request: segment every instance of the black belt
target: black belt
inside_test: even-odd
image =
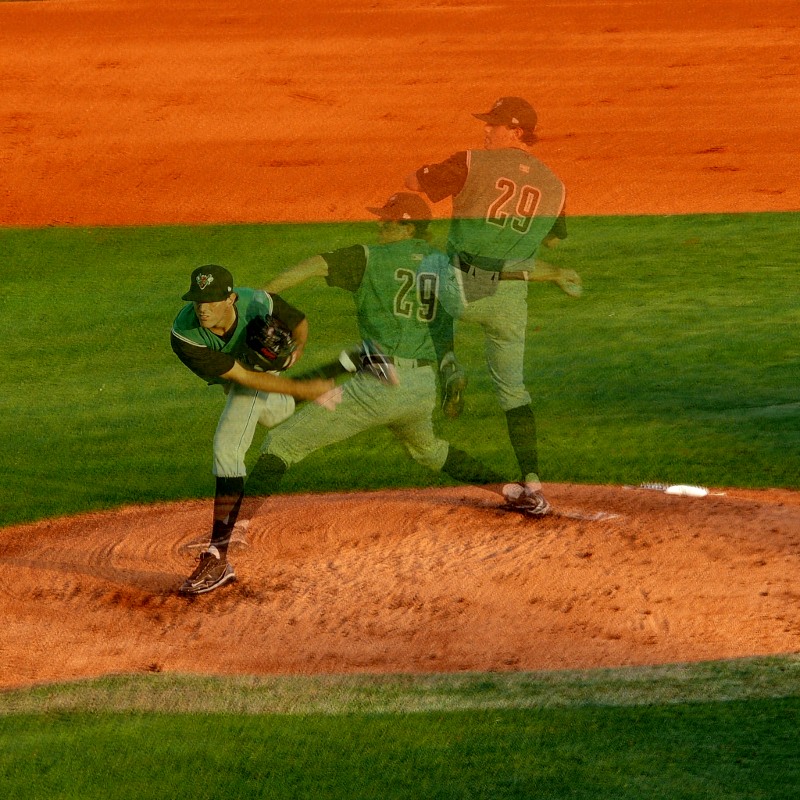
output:
[[[460,251],[457,255],[456,263],[462,271],[468,272],[470,267],[474,267],[480,269],[491,272],[501,272],[505,264],[505,260],[482,256],[475,255]]]
[[[470,254],[460,253],[455,260],[455,265],[463,272],[468,274],[473,268],[487,272],[496,274],[499,280],[521,280],[525,281],[529,280],[528,273],[521,271],[502,271],[505,261],[486,257],[472,256]]]

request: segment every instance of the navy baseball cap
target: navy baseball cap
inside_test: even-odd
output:
[[[531,105],[521,97],[502,97],[497,100],[489,112],[481,114],[473,114],[474,117],[491,125],[502,125],[510,127],[517,127],[531,131],[535,129],[538,121],[537,114]]]
[[[384,220],[407,221],[421,221],[430,220],[432,216],[429,206],[419,195],[413,193],[401,192],[392,195],[381,208],[367,207],[368,211]]]
[[[233,290],[233,279],[231,273],[224,267],[212,264],[199,267],[192,272],[189,291],[182,296],[182,300],[194,302],[216,302],[227,299]]]

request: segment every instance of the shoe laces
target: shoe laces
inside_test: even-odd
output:
[[[190,577],[191,581],[200,577],[210,569],[218,564],[221,559],[208,549],[196,558],[197,566]]]

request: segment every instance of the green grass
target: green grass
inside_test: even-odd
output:
[[[68,713],[147,713],[180,714],[191,713],[253,715],[306,715],[401,714],[425,712],[575,707],[584,706],[661,706],[705,702],[724,703],[754,699],[773,699],[800,696],[800,654],[696,663],[547,672],[518,672],[386,675],[199,676],[164,673],[117,675],[58,684],[47,684],[0,692],[0,718],[5,715],[48,715]]]
[[[576,302],[549,285],[531,286],[527,368],[539,425],[543,479],[589,483],[681,482],[733,486],[800,486],[800,312],[796,299],[800,268],[793,255],[800,227],[798,214],[776,214],[577,218],[570,220],[570,236],[550,260],[579,270],[586,293]],[[373,237],[371,224],[0,230],[4,286],[0,306],[6,329],[0,423],[6,469],[0,495],[0,524],[136,503],[209,495],[211,439],[223,401],[219,388],[208,388],[177,361],[169,347],[169,329],[194,266],[211,261],[228,265],[239,283],[259,286],[283,268],[308,255]],[[431,484],[439,481],[410,461],[383,430],[313,455],[286,478],[285,491],[319,491]],[[493,398],[476,329],[466,325],[458,330],[458,351],[471,374],[467,412],[459,421],[436,420],[445,437],[504,470],[513,469],[502,416]],[[313,330],[306,365],[327,361],[356,338],[350,296],[316,281],[288,292],[286,297],[307,312]]]
[[[321,677],[206,679],[157,676],[120,677],[4,693],[0,704],[0,783],[10,797],[29,798],[78,798],[113,797],[366,798],[794,798],[800,781],[800,752],[796,735],[800,714],[796,656],[665,667],[559,673],[470,674],[450,676]]]

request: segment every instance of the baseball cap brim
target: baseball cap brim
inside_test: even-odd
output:
[[[398,215],[395,210],[391,209],[367,207],[366,210],[383,220],[390,221],[406,222],[416,221],[420,222],[429,221],[430,217],[428,214],[424,214],[421,210],[417,213],[412,213],[407,211],[402,214]]]
[[[419,195],[409,192],[398,192],[391,196],[387,202],[381,207],[366,207],[366,210],[384,220],[392,220],[404,222],[427,220],[431,219],[431,213],[427,204]]]
[[[516,127],[526,129],[532,129],[536,127],[536,122],[530,120],[526,121],[515,118],[510,118],[504,115],[497,115],[491,113],[473,114],[474,117],[488,124],[495,125],[504,125],[510,127]]]
[[[490,125],[502,125],[521,128],[525,130],[534,130],[537,124],[537,114],[531,105],[521,97],[502,97],[497,100],[494,105],[488,112],[472,114],[474,117]]]
[[[223,289],[218,289],[213,291],[209,290],[202,291],[198,289],[194,289],[184,294],[181,299],[185,301],[194,302],[218,302],[226,299],[230,294]]]

